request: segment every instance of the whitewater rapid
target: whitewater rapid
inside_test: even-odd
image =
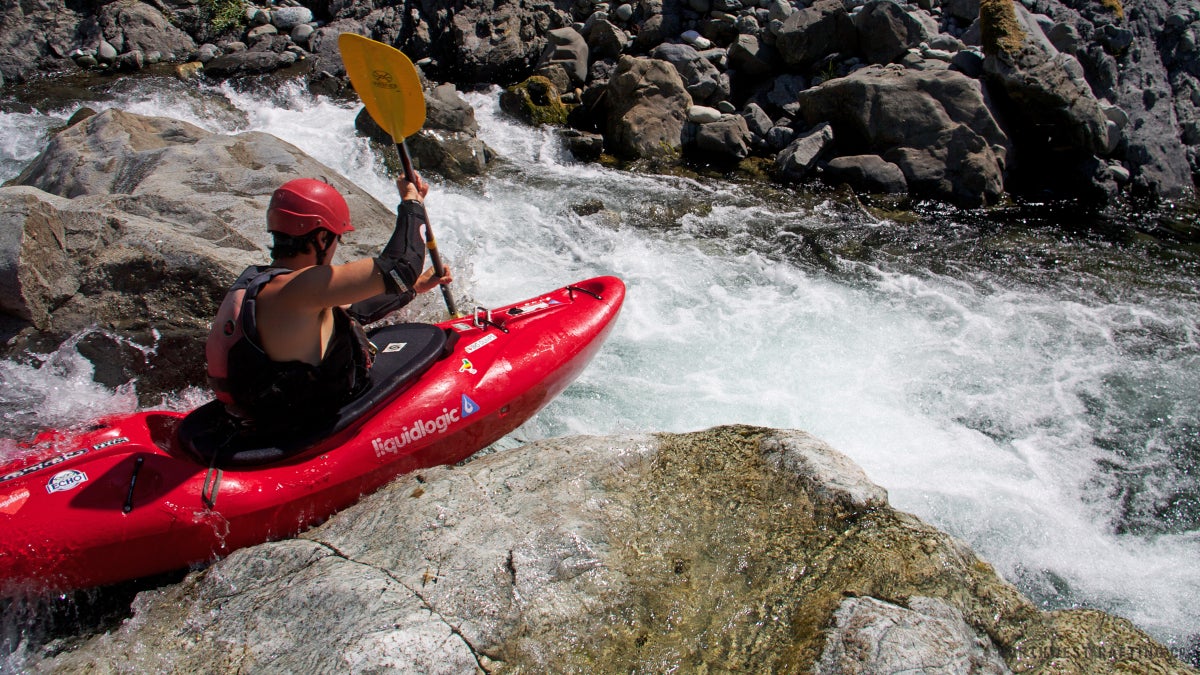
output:
[[[1083,278],[1038,287],[1024,271],[1009,276],[951,259],[934,270],[911,264],[848,262],[833,271],[787,253],[819,232],[838,231],[846,214],[826,202],[763,196],[738,183],[627,173],[572,161],[552,132],[515,125],[498,113],[495,91],[469,94],[480,121],[480,137],[503,158],[488,176],[459,185],[435,182],[427,203],[442,252],[458,280],[481,305],[497,305],[582,278],[611,273],[624,279],[630,291],[617,330],[579,381],[515,434],[516,439],[639,431],[689,431],[729,423],[805,429],[849,455],[888,491],[892,503],[961,538],[1046,609],[1090,605],[1128,618],[1184,656],[1200,652],[1200,523],[1200,422],[1196,293],[1134,290],[1109,293]],[[166,81],[133,85],[89,106],[176,117],[215,132],[266,131],[294,144],[391,206],[399,201],[365,141],[354,134],[354,109],[286,86],[268,97]],[[90,366],[68,346],[51,356],[54,369],[0,361],[0,411],[12,424],[15,416],[57,426],[137,405],[129,388],[113,392],[90,382]],[[10,179],[41,147],[49,130],[74,110],[50,113],[0,113],[0,179]],[[859,215],[855,229],[897,237],[913,226]],[[193,390],[163,404],[185,408],[201,395]],[[582,217],[572,207],[598,200],[605,209]]]

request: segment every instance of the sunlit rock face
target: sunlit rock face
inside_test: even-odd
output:
[[[720,427],[697,433],[552,439],[407,476],[300,538],[246,549],[179,584],[138,597],[135,616],[118,630],[37,667],[62,673],[91,669],[201,671],[504,672],[890,672],[887,665],[923,663],[935,672],[998,673],[1054,665],[1078,672],[1105,672],[1113,645],[1121,645],[1130,667],[1143,671],[1187,672],[1167,651],[1123,620],[1092,611],[1041,612],[960,542],[888,505],[886,493],[845,456],[804,432],[748,427]]]

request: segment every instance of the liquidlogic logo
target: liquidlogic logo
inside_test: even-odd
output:
[[[451,409],[443,408],[442,414],[430,420],[418,420],[409,427],[403,428],[400,435],[387,438],[377,438],[372,440],[372,446],[377,458],[389,454],[396,453],[409,444],[420,440],[428,436],[445,433],[452,425],[478,412],[479,406],[466,395],[461,394],[461,407]]]
[[[21,508],[29,498],[31,494],[29,490],[23,488],[14,492],[4,496],[0,496],[0,512],[9,515],[15,515]]]

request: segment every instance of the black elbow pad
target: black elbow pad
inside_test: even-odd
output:
[[[416,268],[402,260],[381,256],[374,259],[375,264],[382,274],[385,285],[386,293],[395,296],[407,297],[406,302],[412,299],[416,294],[413,286],[419,274],[420,268]]]
[[[383,275],[388,293],[399,296],[407,295],[409,301],[415,294],[412,287],[422,271],[426,246],[421,234],[421,227],[427,222],[423,204],[416,201],[405,201],[399,207],[395,231],[379,256],[375,258],[375,263]]]
[[[380,320],[392,312],[404,306],[412,299],[411,295],[405,294],[397,295],[389,293],[384,293],[368,299],[354,303],[347,310],[351,317],[361,324],[368,324]]]

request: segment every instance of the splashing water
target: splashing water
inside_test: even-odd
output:
[[[499,304],[596,274],[617,274],[629,285],[626,306],[614,335],[582,378],[516,434],[526,439],[565,434],[693,430],[729,422],[807,429],[854,458],[889,493],[892,503],[964,539],[1044,608],[1092,606],[1127,617],[1185,657],[1200,646],[1200,401],[1197,274],[1186,258],[1033,228],[981,228],[939,215],[910,226],[791,194],[727,182],[625,173],[571,160],[552,132],[510,124],[497,110],[495,92],[470,94],[485,140],[503,159],[487,177],[459,185],[435,183],[427,204],[444,254],[460,282],[483,304]],[[291,142],[391,206],[399,200],[366,143],[353,134],[354,108],[286,87],[270,96],[144,80],[97,106],[175,117],[217,132],[266,131]],[[130,392],[108,392],[88,383],[86,367],[61,372],[0,361],[0,396],[5,412],[51,425],[92,416],[109,400],[130,406]],[[0,138],[0,168],[13,175],[52,124],[33,115]],[[48,400],[62,400],[67,411],[51,412]]]

